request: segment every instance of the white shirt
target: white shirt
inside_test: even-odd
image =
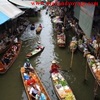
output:
[[[30,90],[29,94],[33,94],[31,93],[37,94],[39,92],[37,90],[32,87]]]
[[[14,43],[18,43],[18,38],[15,38],[14,41]]]
[[[26,66],[27,61],[25,64],[24,62],[24,68],[28,68]],[[29,68],[32,68],[33,69],[32,65],[30,64]]]

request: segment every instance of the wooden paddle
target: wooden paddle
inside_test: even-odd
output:
[[[71,58],[70,69],[72,68],[73,61],[73,57],[74,51],[72,49],[72,54]]]

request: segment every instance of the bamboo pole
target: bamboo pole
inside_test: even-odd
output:
[[[83,80],[87,81],[87,59],[86,62],[86,66],[85,75],[85,79]]]
[[[98,84],[96,80],[95,79],[94,91],[94,98],[97,96]]]
[[[72,54],[71,58],[70,69],[72,68],[73,61],[73,57],[74,51],[72,49]]]

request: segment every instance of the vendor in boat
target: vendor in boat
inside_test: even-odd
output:
[[[33,22],[30,28],[32,30],[36,29],[35,28],[35,24]]]
[[[26,62],[24,63],[24,67],[26,71],[31,72],[29,71],[34,71],[32,66],[29,60],[30,59],[26,59]]]
[[[39,27],[42,28],[42,26],[43,25],[39,24]]]
[[[57,73],[59,68],[60,68],[60,65],[59,67],[54,59],[52,62],[50,73]]]
[[[90,53],[87,48],[84,48],[83,53],[84,51],[84,57],[88,56],[87,55],[87,54],[91,54]]]

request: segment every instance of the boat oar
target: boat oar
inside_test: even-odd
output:
[[[70,69],[72,68],[73,58],[74,51],[72,49],[72,54],[71,58]]]
[[[85,76],[84,83],[88,84],[87,83],[87,65],[88,67],[87,63],[87,59],[86,61],[86,65]]]
[[[87,81],[87,59],[86,62],[86,66],[85,75],[85,79],[83,80]]]

